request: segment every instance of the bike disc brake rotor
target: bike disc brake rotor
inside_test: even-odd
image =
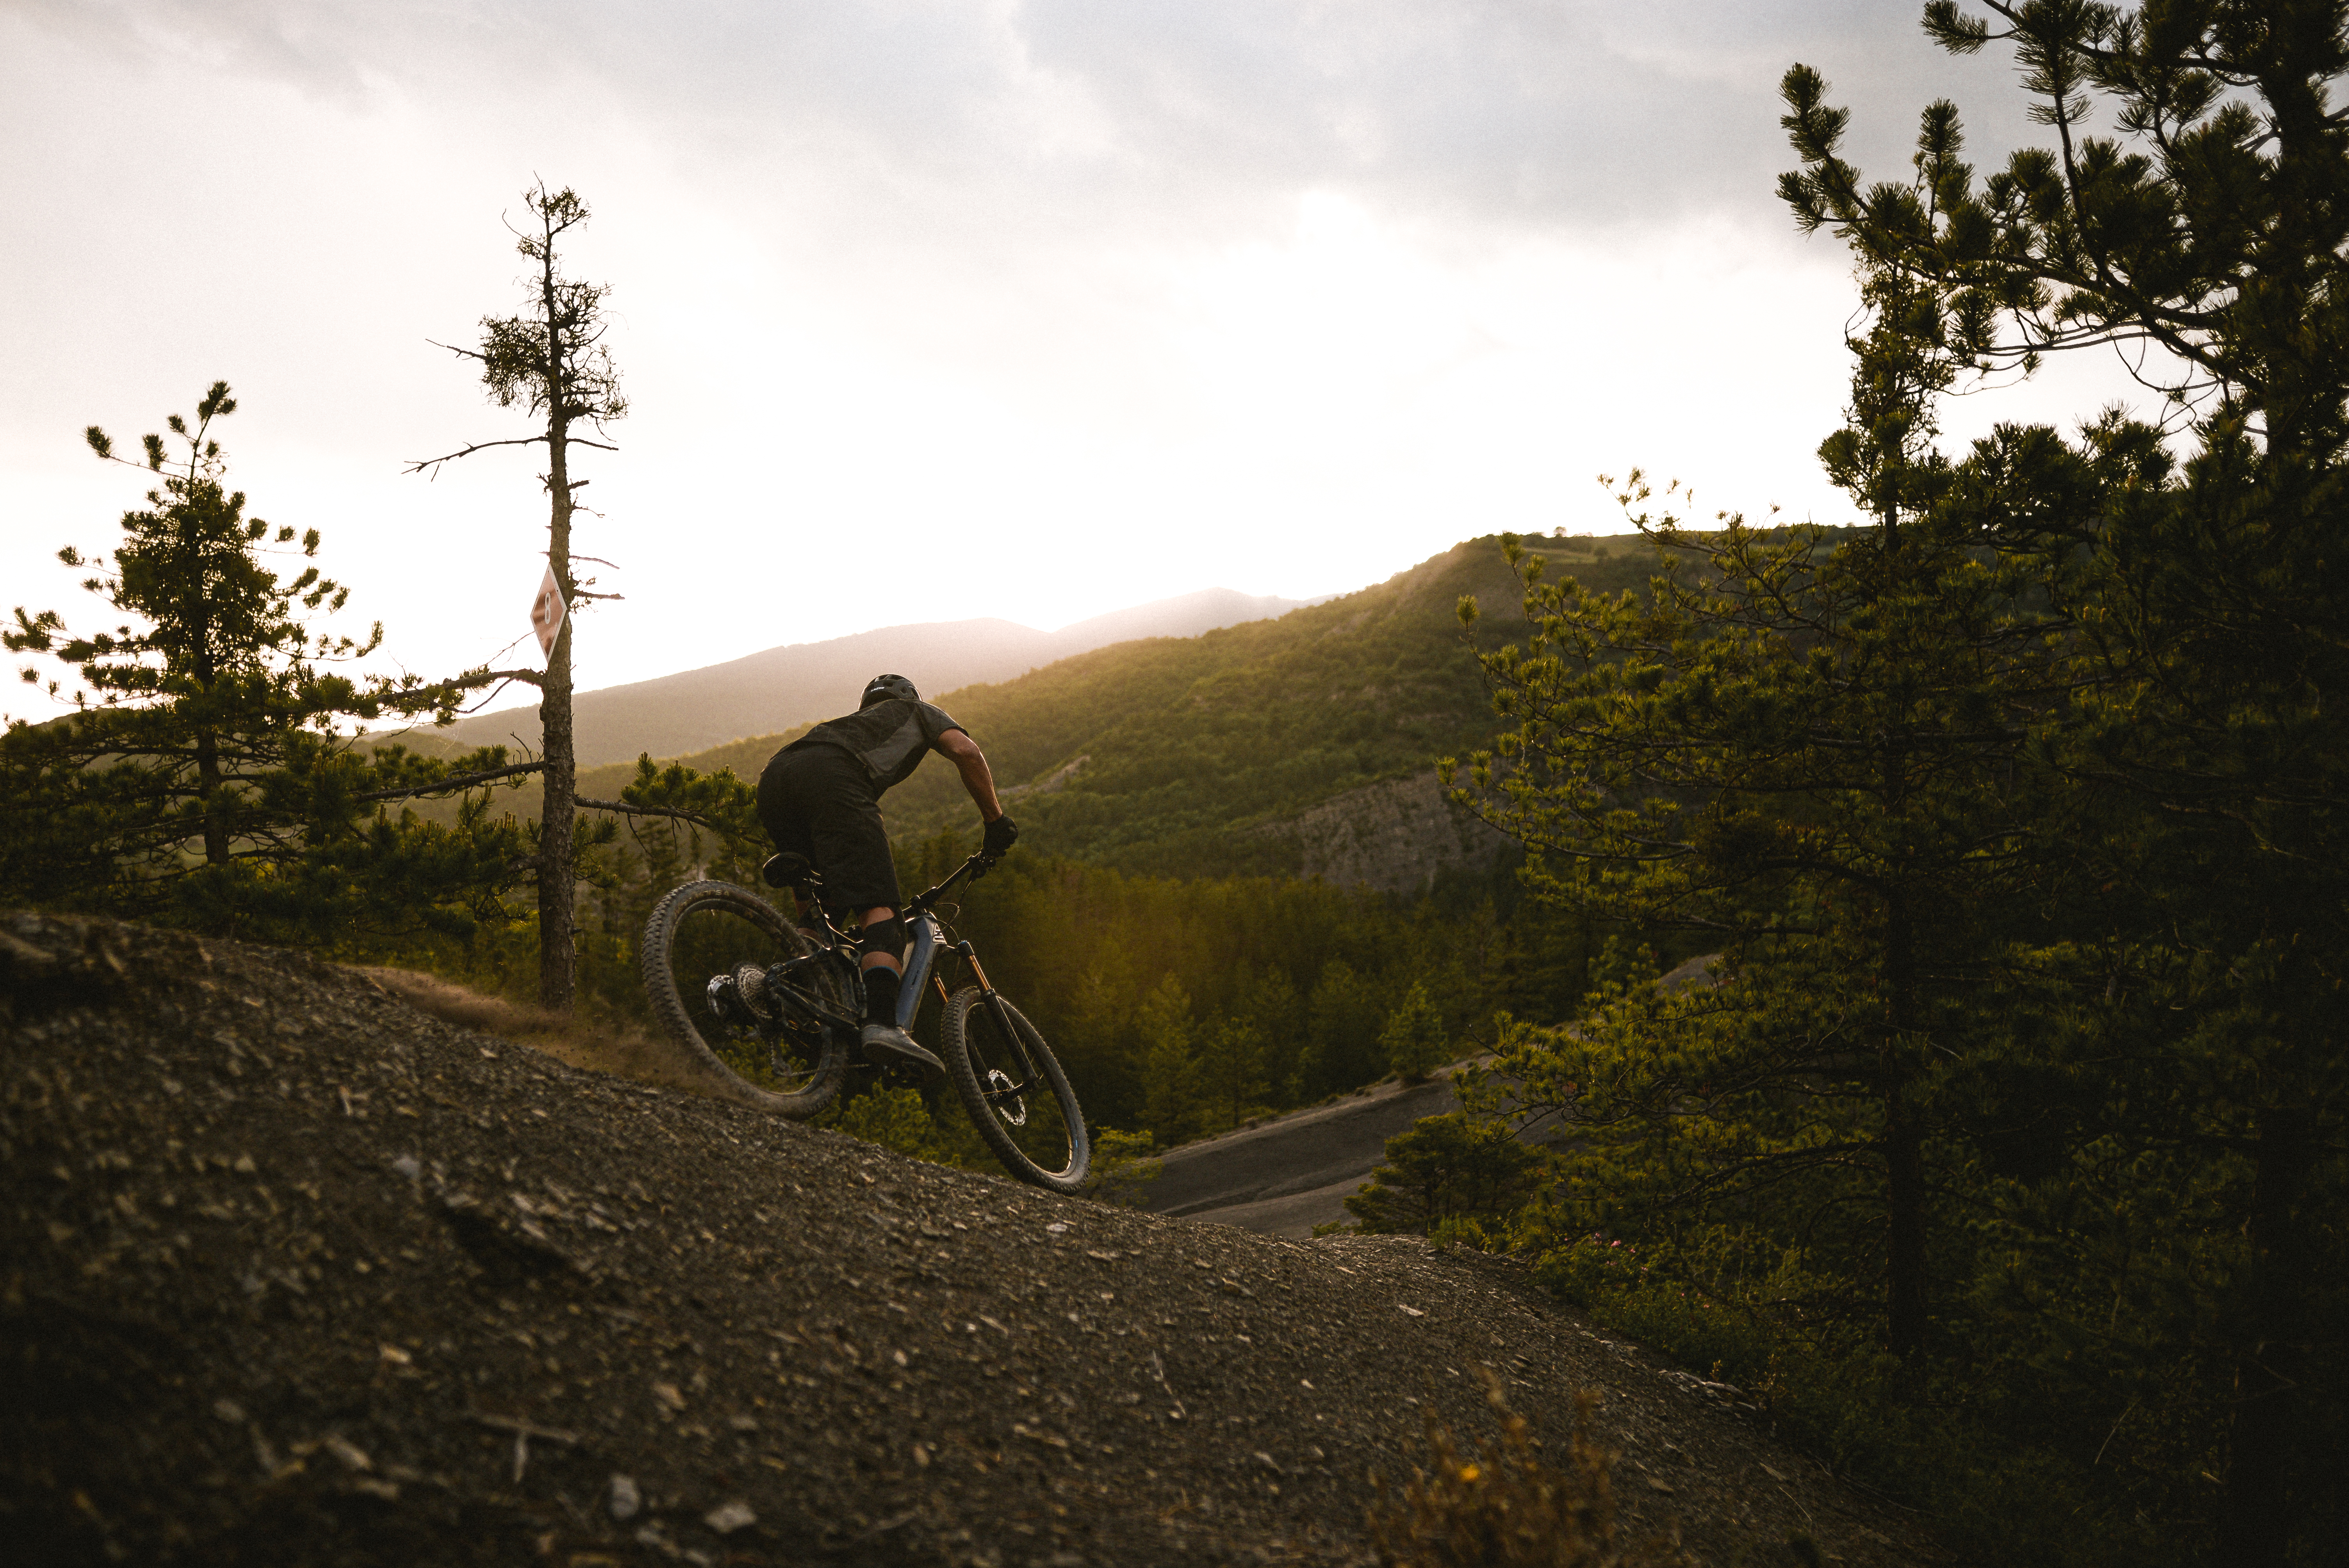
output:
[[[1010,1126],[1019,1127],[1026,1125],[1027,1114],[1023,1095],[1019,1092],[1019,1086],[1000,1069],[989,1068],[987,1077],[987,1093],[988,1100],[999,1119]]]

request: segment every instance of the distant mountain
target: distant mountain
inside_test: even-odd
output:
[[[1442,872],[1489,864],[1506,849],[1497,834],[1455,814],[1434,786],[1433,759],[1485,744],[1498,724],[1454,613],[1461,595],[1475,594],[1485,611],[1477,639],[1485,647],[1525,637],[1521,589],[1492,537],[1465,542],[1381,584],[1271,619],[1245,622],[1188,638],[1118,642],[999,683],[940,691],[937,698],[983,745],[1011,810],[1035,848],[1132,872],[1176,875],[1246,873],[1300,874],[1414,892]],[[902,844],[947,827],[969,832],[977,820],[953,769],[934,757],[885,800],[892,833]],[[1569,573],[1600,593],[1642,588],[1656,567],[1652,550],[1619,541],[1543,540],[1553,578]],[[681,758],[691,768],[754,778],[789,732],[748,738]],[[582,771],[581,794],[611,799],[634,769],[617,765]],[[516,792],[518,810],[535,806],[528,790]]]
[[[1498,724],[1454,612],[1464,594],[1480,601],[1477,645],[1489,648],[1526,636],[1520,585],[1492,536],[1468,541],[1375,586],[1267,619],[1242,622],[1186,638],[1154,637],[1112,643],[994,684],[925,686],[982,745],[1026,846],[1132,872],[1177,876],[1243,874],[1301,875],[1412,893],[1448,872],[1483,874],[1511,852],[1506,839],[1451,808],[1435,784],[1434,759],[1487,745]],[[933,756],[885,801],[893,838],[905,849],[943,829],[971,834],[978,821],[953,768]],[[1553,580],[1568,574],[1608,594],[1645,589],[1658,563],[1652,548],[1630,540],[1537,540]],[[834,708],[827,700],[799,724],[678,756],[646,747],[658,759],[754,779],[779,746]],[[577,788],[587,798],[614,799],[635,773],[633,760],[582,768]],[[499,798],[496,809],[534,818],[539,794],[531,784]],[[861,654],[844,667],[850,691],[871,673]],[[454,814],[453,801],[419,806],[427,815]],[[920,665],[896,666],[921,681]]]
[[[1047,665],[1114,644],[1145,638],[1191,638],[1218,628],[1277,616],[1311,603],[1214,588],[1104,614],[1049,633],[995,618],[887,627],[826,641],[781,646],[714,665],[574,696],[575,749],[580,766],[631,761],[642,752],[663,758],[702,750],[741,738],[768,735],[852,709],[865,681],[885,671],[906,675],[927,696],[978,684],[1005,681]],[[541,742],[536,704],[471,716],[451,727],[414,738],[436,750],[521,742],[536,751]]]

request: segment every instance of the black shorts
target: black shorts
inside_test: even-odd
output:
[[[825,744],[779,752],[762,772],[757,789],[758,815],[780,851],[807,855],[822,873],[825,904],[859,913],[873,907],[900,908],[899,886],[876,795],[863,762],[844,750]]]

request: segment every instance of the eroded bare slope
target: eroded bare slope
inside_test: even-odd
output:
[[[1296,1243],[1043,1196],[999,1180],[926,1165],[722,1102],[579,1071],[524,1047],[423,1016],[360,975],[298,955],[128,927],[18,914],[0,916],[0,1165],[5,1173],[0,1532],[26,1563],[872,1562],[1013,1564],[1361,1560],[1368,1473],[1401,1473],[1417,1451],[1419,1400],[1473,1432],[1489,1429],[1472,1369],[1489,1363],[1538,1427],[1562,1432],[1576,1387],[1595,1387],[1629,1509],[1651,1525],[1675,1516],[1708,1562],[1794,1562],[1781,1543],[1800,1530],[1846,1563],[1901,1563],[1897,1523],[1764,1439],[1754,1417],[1592,1335],[1501,1265],[1392,1239]]]

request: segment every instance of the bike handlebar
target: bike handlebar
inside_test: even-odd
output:
[[[991,857],[982,852],[976,853],[937,884],[908,901],[904,907],[908,913],[926,913],[935,903],[957,882],[967,876],[974,882],[994,867],[999,857]]]

